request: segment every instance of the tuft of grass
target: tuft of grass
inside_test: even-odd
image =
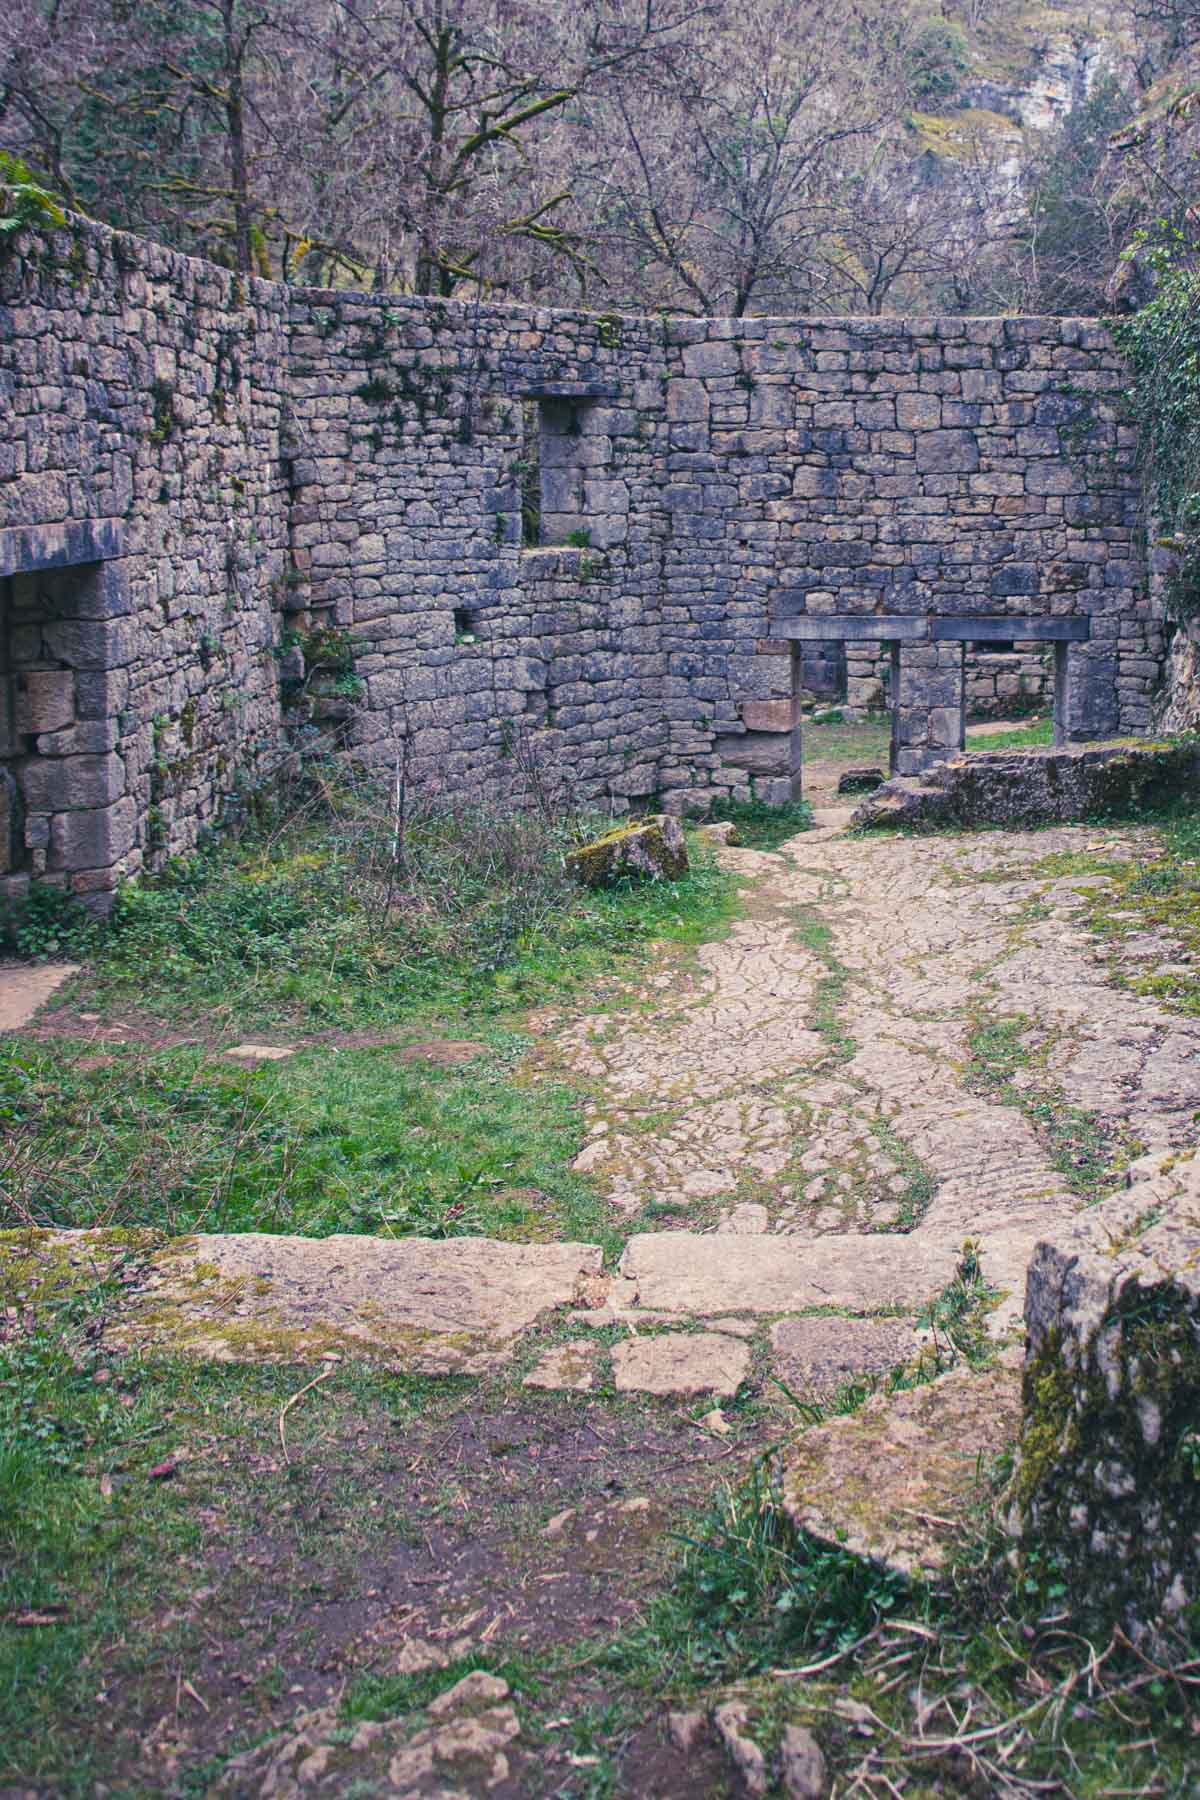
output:
[[[710,815],[713,821],[730,821],[737,827],[737,843],[747,848],[764,851],[773,851],[790,839],[812,828],[812,809],[805,800],[774,807],[758,800],[742,802],[723,800],[715,804]]]
[[[1095,1200],[1114,1175],[1114,1149],[1109,1132],[1094,1115],[1067,1102],[1060,1089],[1040,1072],[1041,1055],[1030,1047],[1028,1040],[1034,1023],[1023,1015],[977,1020],[968,1038],[970,1060],[966,1074],[968,1087],[1019,1109],[1032,1125],[1048,1153],[1051,1164],[1076,1194]],[[1032,1079],[1018,1084],[1016,1075],[1027,1071]]]

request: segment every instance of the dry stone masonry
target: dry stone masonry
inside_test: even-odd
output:
[[[576,793],[625,812],[653,798],[669,811],[703,810],[720,794],[783,801],[798,790],[803,664],[796,623],[808,625],[807,663],[864,685],[862,656],[887,659],[901,773],[955,749],[973,639],[932,640],[929,620],[990,621],[984,654],[1015,658],[1046,620],[1078,625],[1059,692],[1060,734],[1073,741],[1149,727],[1166,645],[1138,555],[1135,443],[1120,419],[1121,366],[1101,325],[1061,319],[653,320],[295,289],[238,276],[78,220],[6,245],[0,270],[0,379],[10,428],[0,449],[0,879],[11,894],[39,875],[99,897],[159,856],[188,849],[239,786],[268,770],[284,743],[284,704],[313,665],[337,667],[316,710],[364,754],[393,762],[403,741],[411,779],[458,796],[511,790],[532,755],[568,771]],[[839,619],[878,621],[847,658]],[[903,619],[923,622],[920,642],[894,635]]]

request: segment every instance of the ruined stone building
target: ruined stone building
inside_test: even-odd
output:
[[[91,223],[23,236],[0,252],[0,383],[7,424],[0,450],[0,867],[9,893],[40,873],[97,896],[158,857],[187,849],[239,785],[256,781],[280,755],[285,705],[302,665],[326,669],[318,713],[342,715],[351,745],[391,762],[403,740],[412,781],[465,797],[511,787],[518,734],[570,770],[576,796],[612,806],[701,810],[720,794],[785,800],[800,783],[799,699],[808,651],[868,682],[886,672],[897,770],[916,770],[960,744],[974,653],[1054,657],[1057,733],[1067,741],[1149,729],[1167,653],[1162,620],[1145,577],[1133,435],[1121,422],[1122,367],[1101,324],[1079,319],[995,318],[658,320],[298,289],[251,280]]]

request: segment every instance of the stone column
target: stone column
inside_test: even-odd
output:
[[[1099,642],[1056,642],[1054,681],[1054,742],[1059,745],[1093,740],[1115,734],[1119,728],[1116,658]]]
[[[912,775],[962,750],[965,742],[964,643],[945,641],[932,643],[892,643],[892,734],[891,773],[899,775]]]

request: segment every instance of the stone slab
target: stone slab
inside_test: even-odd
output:
[[[225,1050],[224,1055],[229,1058],[242,1061],[255,1062],[283,1061],[295,1055],[295,1047],[242,1042]]]
[[[937,617],[932,620],[932,637],[934,641],[1067,642],[1087,641],[1090,637],[1091,623],[1088,617],[993,615],[980,616],[958,615]]]
[[[783,1481],[783,1506],[795,1528],[909,1577],[936,1573],[945,1563],[956,1536],[982,1498],[979,1472],[1015,1442],[1020,1419],[1020,1374],[1016,1368],[1005,1362],[981,1374],[965,1366],[924,1385],[889,1395],[878,1394],[855,1413],[833,1419],[803,1434],[788,1454]]]
[[[956,1246],[911,1236],[829,1234],[811,1242],[788,1236],[709,1235],[677,1231],[636,1235],[629,1241],[621,1261],[621,1273],[636,1283],[639,1305],[670,1312],[704,1315],[738,1311],[757,1315],[806,1311],[818,1307],[840,1307],[860,1313],[897,1308],[910,1313],[934,1295],[953,1277],[957,1261]]]
[[[776,1372],[797,1392],[830,1396],[846,1383],[865,1376],[882,1376],[917,1356],[922,1341],[909,1318],[862,1319],[832,1313],[779,1320],[772,1328],[771,1337]]]
[[[71,976],[78,972],[79,965],[71,963],[47,963],[38,965],[18,964],[0,964],[0,1033],[18,1030],[30,1022],[45,1003]]]
[[[802,615],[773,619],[771,626],[773,636],[794,641],[889,641],[928,642],[930,635],[930,618],[924,615]]]
[[[121,556],[124,548],[122,522],[117,519],[98,519],[89,521],[0,529],[0,577],[108,560]]]
[[[331,1352],[376,1357],[390,1365],[433,1373],[478,1372],[506,1359],[517,1339],[547,1313],[570,1303],[582,1281],[602,1268],[602,1249],[588,1244],[516,1244],[471,1237],[435,1241],[342,1235],[320,1239],[248,1233],[225,1236],[201,1235],[168,1243],[155,1257],[150,1278],[124,1318],[123,1329],[213,1360],[304,1361]]]
[[[672,1332],[653,1337],[636,1336],[616,1346],[613,1353],[614,1384],[618,1392],[642,1392],[655,1395],[688,1397],[708,1394],[730,1399],[735,1395],[750,1366],[750,1348],[737,1338],[718,1332]]]
[[[595,1367],[599,1351],[599,1345],[586,1343],[570,1343],[554,1347],[545,1352],[524,1379],[523,1385],[528,1388],[562,1391],[587,1391],[593,1388],[595,1381]]]

